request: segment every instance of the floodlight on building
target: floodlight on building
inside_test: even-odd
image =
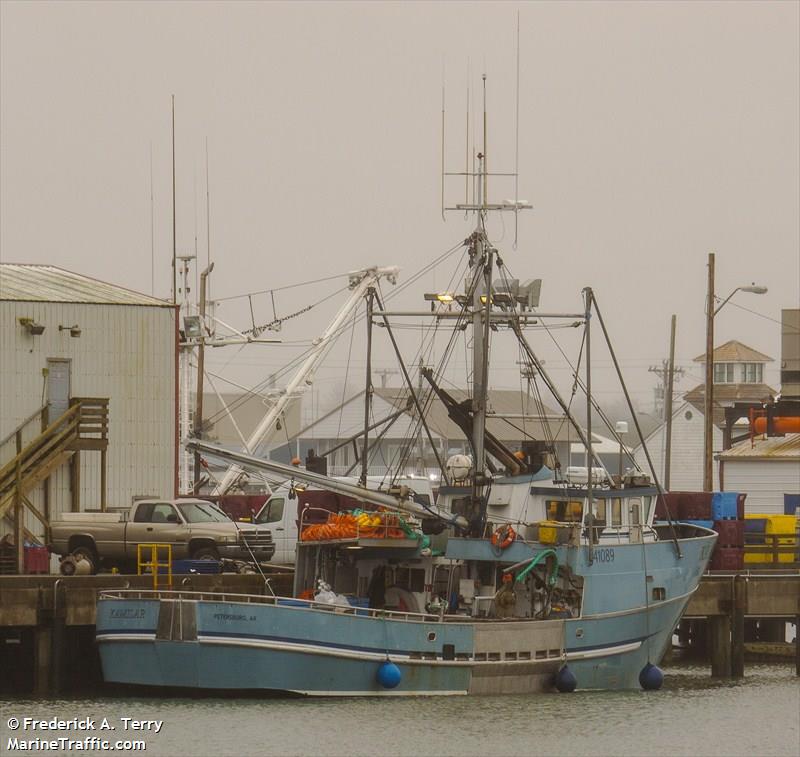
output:
[[[184,317],[184,334],[186,339],[198,339],[202,338],[202,321],[199,315],[190,315]]]
[[[33,318],[25,317],[19,317],[18,322],[25,328],[29,335],[36,336],[40,335],[45,331],[45,326],[35,322]]]
[[[80,338],[82,331],[78,324],[75,324],[70,326],[59,325],[58,328],[59,332],[67,330],[69,331],[72,338]]]

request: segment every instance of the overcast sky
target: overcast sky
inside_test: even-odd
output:
[[[593,286],[637,400],[647,407],[656,378],[646,370],[668,354],[670,314],[678,316],[678,361],[690,369],[678,388],[687,389],[702,381],[702,368],[690,361],[703,352],[707,254],[716,252],[718,294],[754,282],[770,287],[767,296],[739,293],[716,318],[717,344],[736,338],[776,359],[766,377],[777,387],[781,308],[797,307],[800,296],[800,114],[799,15],[797,2],[457,3],[129,3],[5,2],[0,5],[0,255],[4,262],[49,263],[148,293],[169,297],[171,248],[170,95],[176,96],[177,251],[206,257],[205,142],[209,152],[213,296],[222,297],[280,287],[373,264],[400,265],[406,278],[466,236],[471,226],[462,216],[440,216],[441,106],[445,81],[447,168],[463,170],[467,88],[472,90],[474,126],[481,73],[487,73],[490,168],[511,171],[515,162],[515,44],[517,11],[520,17],[519,195],[535,207],[520,216],[518,249],[513,250],[512,224],[492,223],[491,234],[514,276],[543,278],[542,309],[579,309],[581,287]],[[209,365],[253,384],[298,353],[296,344],[212,354]],[[285,316],[339,288],[337,281],[276,294],[276,313]],[[321,332],[335,305],[333,299],[276,336],[291,341]],[[496,386],[519,386],[516,349],[498,349],[493,364]],[[347,338],[320,377],[320,386],[339,386],[348,365]],[[405,292],[404,305],[420,306],[422,292],[445,285],[451,271],[443,269]],[[219,315],[244,329],[251,319],[247,299],[221,304]],[[541,333],[541,352],[564,386],[568,381],[567,365]],[[254,318],[259,323],[272,319],[271,298],[253,297]],[[151,266],[150,154],[152,149],[155,268]],[[600,354],[598,387],[611,394],[607,357]],[[361,383],[362,355],[352,354],[348,379]],[[491,183],[494,200],[513,196],[513,185]],[[448,184],[448,201],[461,200],[461,185]],[[390,367],[388,349],[379,348],[378,367]],[[413,354],[415,336],[409,331],[403,344]]]

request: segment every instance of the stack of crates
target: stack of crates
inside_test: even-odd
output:
[[[742,570],[744,563],[744,506],[746,494],[734,492],[684,492],[667,492],[666,500],[671,516],[680,522],[715,530],[719,535],[709,563],[709,570]],[[659,498],[655,516],[662,519],[666,517],[664,504]]]
[[[710,570],[722,570],[729,571],[742,570],[744,563],[744,504],[746,495],[734,492],[713,492],[711,499],[711,511],[714,529],[719,534],[716,546],[709,565]]]

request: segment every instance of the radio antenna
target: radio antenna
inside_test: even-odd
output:
[[[151,222],[151,296],[154,296],[154,239],[154,201],[153,178],[153,144],[151,139],[149,153],[150,163],[150,200]]]
[[[211,262],[210,247],[210,205],[209,172],[208,143],[208,139],[206,136],[205,143],[206,173],[206,210],[207,232],[207,267],[209,267]]]
[[[467,77],[466,100],[466,118],[465,141],[465,194],[464,205],[469,204],[470,158],[470,146],[469,142],[470,132],[470,68],[468,60],[467,65]]]
[[[174,103],[175,97],[173,93],[172,98],[172,248],[172,271],[173,275],[172,298],[173,305],[177,302],[177,282],[176,251],[176,188],[175,165],[175,108]]]
[[[443,60],[442,67],[442,108],[441,131],[441,211],[442,219],[446,221],[444,207],[445,189],[444,185],[445,179],[445,92],[445,68]]]

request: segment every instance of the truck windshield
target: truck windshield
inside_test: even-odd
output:
[[[185,520],[190,523],[207,522],[231,522],[227,515],[211,503],[201,503],[193,502],[180,504],[178,506]]]

